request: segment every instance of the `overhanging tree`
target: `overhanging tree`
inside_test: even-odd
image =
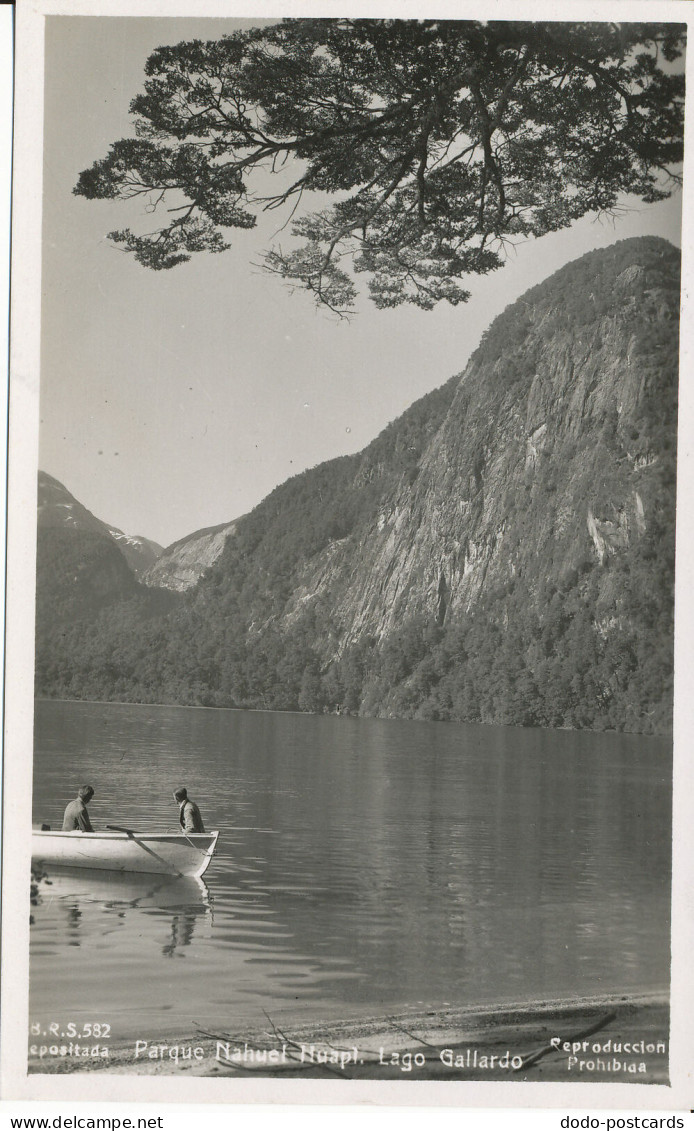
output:
[[[682,25],[317,19],[289,19],[277,25],[157,49],[147,61],[145,90],[132,101],[136,137],[115,141],[106,157],[81,174],[74,192],[92,199],[143,197],[162,222],[153,232],[114,231],[109,236],[148,268],[170,269],[200,251],[222,252],[230,246],[224,229],[254,227],[257,211],[288,207],[296,240],[290,249],[269,248],[265,261],[267,268],[313,292],[317,302],[341,313],[354,305],[354,272],[366,272],[372,300],[381,308],[410,302],[427,309],[443,298],[454,305],[470,295],[460,280],[501,266],[506,242],[559,230],[589,212],[612,212],[625,192],[649,203],[666,198],[678,183],[682,152],[684,79],[677,65],[685,47]],[[313,193],[319,194],[320,206],[301,211]]]

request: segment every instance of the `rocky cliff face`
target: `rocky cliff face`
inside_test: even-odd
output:
[[[196,532],[174,543],[163,551],[141,578],[143,584],[152,587],[161,587],[181,592],[191,588],[196,584],[204,572],[216,562],[223,550],[227,539],[235,531],[236,523],[232,522]]]
[[[558,583],[594,565],[600,574],[599,600],[610,598],[610,561],[637,546],[650,529],[674,524],[673,495],[676,419],[676,353],[679,289],[677,252],[662,241],[644,239],[591,254],[526,295],[499,318],[461,377],[446,416],[420,458],[414,474],[403,478],[356,534],[330,543],[304,565],[279,620],[286,625],[314,604],[332,609],[332,633],[325,652],[334,649],[336,627],[339,652],[365,634],[383,640],[410,617],[423,615],[441,625],[472,610],[498,587],[521,583],[538,611],[549,580]]]

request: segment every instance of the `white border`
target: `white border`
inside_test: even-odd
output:
[[[693,895],[694,823],[691,817],[692,765],[687,742],[694,729],[694,698],[687,687],[691,661],[689,626],[694,587],[694,566],[687,551],[692,542],[692,398],[690,376],[693,356],[690,251],[694,225],[691,208],[691,156],[694,151],[693,123],[687,119],[683,246],[686,272],[682,292],[681,402],[678,525],[675,768],[675,831],[671,1088],[659,1085],[525,1083],[324,1081],[72,1075],[26,1076],[28,1007],[28,923],[26,889],[30,858],[27,811],[30,804],[33,715],[33,611],[35,564],[35,501],[38,442],[43,84],[43,21],[45,15],[249,17],[249,5],[225,0],[18,0],[16,59],[18,94],[16,107],[12,279],[12,383],[10,408],[9,547],[7,594],[6,750],[4,803],[2,1042],[0,1048],[2,1095],[11,1100],[76,1100],[96,1102],[151,1101],[194,1103],[386,1104],[412,1107],[535,1108],[689,1111],[694,1095],[691,1082],[694,1053],[690,968],[694,939]],[[687,22],[692,6],[685,0],[613,0],[609,2],[526,2],[520,12],[518,0],[431,0],[357,0],[338,8],[335,2],[254,0],[253,17],[364,15],[379,17],[520,18],[538,20],[643,20]],[[687,63],[690,90],[694,87],[692,50]]]

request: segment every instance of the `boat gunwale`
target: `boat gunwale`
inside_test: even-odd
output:
[[[156,840],[186,842],[197,848],[195,838],[201,838],[206,841],[211,840],[216,842],[219,836],[219,830],[202,833],[158,833],[138,832],[134,830],[130,833],[92,831],[94,832],[84,832],[80,830],[48,830],[32,829],[32,837],[68,837],[81,840],[87,839],[129,841],[134,839],[139,840]]]

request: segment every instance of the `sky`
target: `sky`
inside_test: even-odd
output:
[[[488,323],[526,290],[586,251],[632,236],[655,234],[680,244],[680,195],[653,206],[632,199],[616,221],[587,217],[572,228],[517,247],[502,270],[470,281],[471,300],[456,308],[441,304],[431,313],[409,307],[379,312],[365,297],[348,322],[316,309],[308,293],[293,291],[257,266],[263,249],[287,218],[272,212],[252,231],[231,230],[232,249],[220,255],[201,255],[168,272],[149,272],[105,238],[105,232],[131,224],[143,205],[89,201],[71,193],[80,171],[105,154],[112,140],[133,135],[128,103],[142,87],[145,59],[156,46],[193,38],[214,38],[251,22],[237,20],[50,16],[46,21],[40,464],[101,520],[166,545],[201,528],[227,522],[247,512],[283,480],[328,459],[360,450],[413,402],[462,369]]]

